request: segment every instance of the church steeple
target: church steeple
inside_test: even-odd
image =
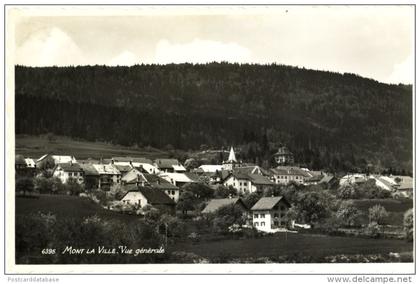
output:
[[[231,147],[228,159],[228,162],[237,162],[235,155],[235,153],[233,147]]]

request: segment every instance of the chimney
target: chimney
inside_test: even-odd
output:
[[[111,164],[114,164],[114,159],[112,157],[111,162]]]
[[[132,160],[130,160],[129,163],[131,167],[133,167]]]

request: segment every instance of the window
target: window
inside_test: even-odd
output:
[[[261,226],[265,226],[265,222],[261,222]]]
[[[278,205],[275,205],[273,208],[273,210],[278,210]]]
[[[256,222],[255,221],[254,226],[259,226],[259,224],[260,223]]]
[[[282,205],[280,208],[281,211],[285,211],[286,208]]]
[[[286,217],[285,216],[285,214],[281,213],[280,216],[282,218]]]
[[[254,218],[258,218],[258,214],[254,214]]]
[[[274,218],[278,218],[279,216],[279,214],[278,213],[274,213]]]
[[[273,225],[274,223],[274,226],[278,226],[279,224],[279,222],[278,221],[274,221]]]
[[[260,214],[260,218],[265,218],[265,214]]]

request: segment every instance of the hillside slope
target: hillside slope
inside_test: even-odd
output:
[[[213,63],[204,65],[181,64],[177,65],[147,65],[128,67],[107,67],[103,66],[31,68],[16,66],[16,132],[26,134],[38,134],[48,132],[91,140],[100,140],[125,145],[149,145],[159,148],[169,145],[181,149],[197,149],[203,144],[215,147],[234,145],[248,145],[245,157],[260,161],[269,157],[278,142],[286,143],[296,155],[298,161],[316,168],[330,168],[346,170],[356,167],[398,168],[412,171],[412,93],[411,86],[384,84],[350,74],[341,74],[274,65],[244,65],[221,63]]]

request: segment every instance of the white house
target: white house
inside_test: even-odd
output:
[[[348,184],[351,184],[365,182],[370,178],[365,174],[360,174],[356,173],[354,174],[349,174],[344,176],[339,180],[339,184],[340,186]]]
[[[253,222],[253,226],[258,230],[266,232],[274,232],[278,230],[287,226],[286,214],[290,206],[289,202],[282,197],[262,197],[251,209]]]
[[[71,163],[66,163],[58,164],[54,167],[53,172],[53,176],[58,177],[62,182],[63,183],[67,183],[70,178],[74,179],[75,180],[81,185],[84,181],[84,173],[82,168],[79,164],[70,162]]]
[[[175,212],[175,203],[170,197],[160,190],[147,187],[137,187],[132,190],[130,190],[126,193],[121,200],[123,203],[132,205],[138,208],[142,208],[147,205],[155,207],[159,209],[163,209],[173,213]]]
[[[308,177],[310,177],[310,175],[305,171],[297,167],[279,166],[271,170],[272,174],[271,178],[274,183],[279,184],[287,184],[292,181],[297,183],[299,184],[303,184]]]
[[[227,176],[223,182],[223,185],[227,187],[231,186],[236,189],[239,194],[244,194],[251,193],[259,191],[260,192],[267,188],[273,187],[274,183],[270,181],[267,177],[257,174],[246,174],[234,171]]]

